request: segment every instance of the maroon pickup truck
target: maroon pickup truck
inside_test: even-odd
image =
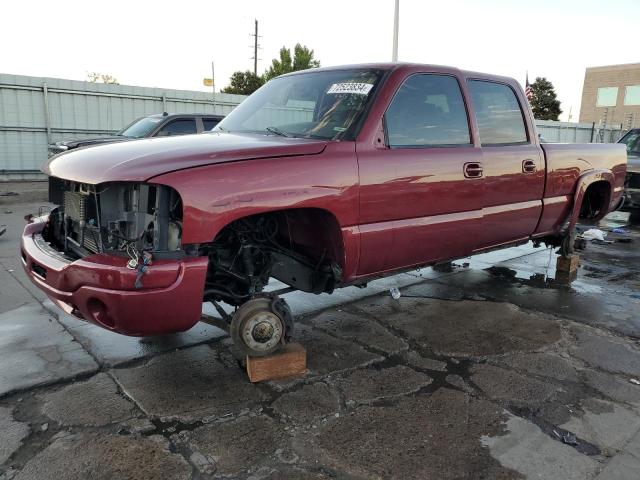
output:
[[[250,355],[267,355],[286,341],[292,329],[292,315],[278,292],[264,292],[270,278],[275,278],[297,290],[319,294],[395,272],[438,263],[532,240],[570,250],[576,220],[597,221],[620,204],[625,180],[626,156],[624,145],[539,144],[530,108],[519,84],[513,79],[428,65],[408,64],[374,64],[308,70],[275,78],[252,95],[221,122],[212,133],[195,136],[141,140],[67,152],[51,159],[43,169],[52,179],[52,201],[60,206],[25,227],[21,248],[24,267],[33,282],[67,312],[115,332],[139,337],[187,330],[201,319],[202,301],[214,303],[238,346]],[[221,302],[237,308],[232,315],[225,314]]]

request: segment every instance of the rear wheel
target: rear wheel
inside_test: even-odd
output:
[[[230,334],[235,345],[249,356],[265,356],[275,352],[284,344],[286,332],[286,322],[281,313],[276,311],[272,299],[261,297],[252,299],[243,304],[234,314],[230,326]]]

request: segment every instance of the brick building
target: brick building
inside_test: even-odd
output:
[[[579,122],[591,122],[613,124],[622,124],[624,129],[631,127],[640,127],[640,63],[595,67],[590,67],[586,69],[582,95],[580,115]]]

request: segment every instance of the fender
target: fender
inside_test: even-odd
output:
[[[608,213],[615,181],[614,176],[611,170],[599,169],[597,170],[591,170],[587,171],[580,176],[577,181],[577,186],[574,194],[573,207],[569,219],[569,223],[566,231],[571,232],[577,223],[579,216],[584,196],[589,186],[596,182],[605,181],[608,183],[609,187],[605,203],[606,207],[598,215],[593,221],[597,221],[601,219]]]

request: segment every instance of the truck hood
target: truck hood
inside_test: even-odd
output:
[[[67,140],[63,141],[55,142],[54,146],[64,146],[72,149],[87,146],[97,145],[107,143],[112,143],[124,141],[129,141],[134,139],[132,138],[121,136],[107,136],[103,137],[88,138],[75,140]]]
[[[83,183],[94,184],[115,181],[146,181],[158,175],[178,170],[219,163],[262,158],[320,154],[324,149],[328,141],[252,134],[244,134],[213,132],[204,134],[162,138],[155,138],[96,146],[91,148],[73,150],[53,157],[43,166],[42,171],[47,175]]]

